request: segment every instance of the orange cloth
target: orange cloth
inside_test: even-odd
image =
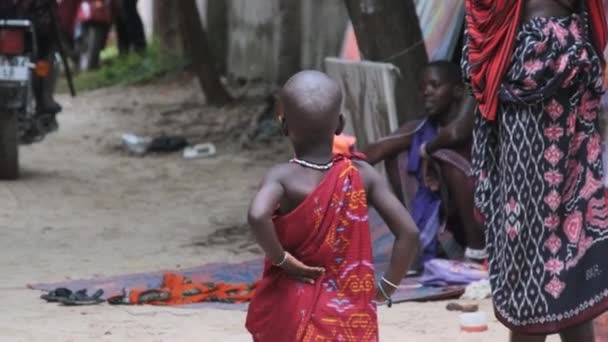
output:
[[[347,154],[351,153],[354,146],[356,142],[356,138],[345,134],[341,134],[334,137],[333,148],[333,154]]]
[[[129,303],[134,304],[173,305],[180,305],[204,302],[244,303],[250,301],[254,291],[256,284],[199,283],[192,283],[186,277],[176,274],[168,273],[164,275],[161,289],[133,290],[129,293]],[[152,292],[170,294],[169,298],[165,300],[156,300],[142,301],[141,296]]]
[[[348,60],[355,61],[360,61],[361,59],[360,52],[355,32],[353,26],[349,23],[343,42],[342,50],[341,54],[341,58]]]

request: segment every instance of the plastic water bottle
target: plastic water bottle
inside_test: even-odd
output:
[[[151,140],[150,138],[140,137],[136,135],[130,133],[122,134],[122,140],[123,144],[129,152],[139,155],[144,155],[147,151]]]
[[[214,144],[210,143],[199,144],[194,146],[188,147],[184,149],[183,156],[185,159],[189,159],[206,158],[214,156],[216,153],[216,148]]]

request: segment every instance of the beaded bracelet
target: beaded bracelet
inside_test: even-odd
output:
[[[282,267],[286,262],[288,258],[288,253],[286,250],[283,258],[282,261],[276,264],[273,264],[273,266],[280,267]]]
[[[395,290],[399,288],[399,286],[389,281],[384,277],[382,277],[381,280],[383,281],[387,284],[394,288]]]
[[[387,304],[388,308],[391,308],[392,306],[392,300],[391,296],[388,295],[384,289],[381,283],[382,282],[378,282],[378,287],[382,294],[385,298],[387,300]]]

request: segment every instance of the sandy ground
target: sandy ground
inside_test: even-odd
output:
[[[195,140],[215,139],[232,125],[218,118],[214,109],[200,109],[201,100],[196,86],[188,80],[178,80],[169,84],[130,88],[113,88],[85,94],[75,99],[60,97],[66,110],[60,117],[61,131],[41,144],[22,148],[23,178],[16,182],[0,183],[0,242],[0,269],[3,275],[0,279],[0,341],[251,341],[244,327],[245,312],[214,310],[191,310],[151,307],[112,307],[105,305],[93,307],[70,308],[44,303],[37,297],[41,294],[25,288],[27,283],[55,281],[85,277],[95,277],[168,268],[188,267],[215,261],[236,261],[249,258],[257,252],[244,227],[246,209],[250,197],[265,169],[274,161],[286,158],[288,149],[276,144],[242,152],[226,139],[219,146],[219,155],[213,159],[189,161],[182,159],[179,154],[141,158],[130,156],[119,149],[120,134],[129,131],[142,134],[158,133],[160,123],[185,133]],[[381,341],[507,341],[507,332],[493,320],[488,333],[468,334],[459,332],[457,314],[445,311],[445,303],[403,304],[380,309]],[[248,118],[260,105],[253,103],[245,108],[228,109],[228,114]],[[490,311],[490,302],[483,302],[481,307]]]

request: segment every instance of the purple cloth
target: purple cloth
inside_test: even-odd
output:
[[[450,260],[438,259],[434,259],[426,262],[423,275],[420,281],[424,286],[437,286],[460,285],[465,285],[488,278],[488,272],[480,265],[473,263]]]
[[[407,169],[409,173],[417,175],[418,180],[422,182],[422,175],[420,171],[421,162],[420,149],[421,145],[429,142],[434,139],[437,135],[437,127],[431,121],[427,119],[423,123],[419,125],[414,134],[412,139],[412,143],[410,149],[408,157],[408,162]]]
[[[426,262],[436,256],[437,242],[437,237],[441,224],[439,217],[441,198],[439,194],[430,190],[425,184],[421,167],[420,146],[433,140],[437,134],[437,127],[429,120],[425,120],[419,127],[414,134],[408,157],[407,166],[407,171],[418,179],[418,187],[412,205],[412,216],[420,231],[420,237],[422,248],[422,262]]]

